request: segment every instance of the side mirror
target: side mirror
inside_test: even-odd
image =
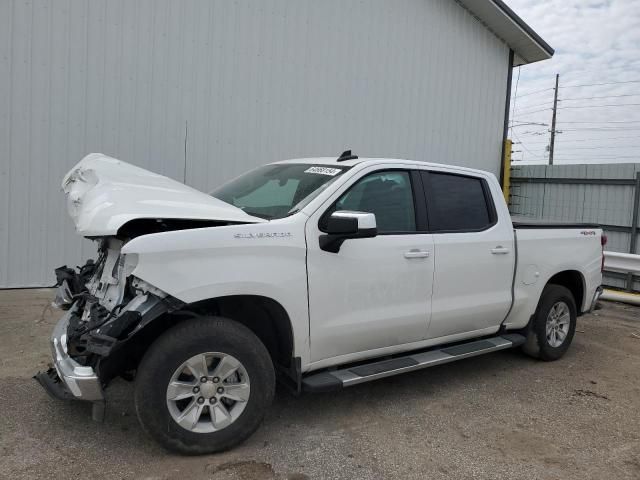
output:
[[[343,242],[348,239],[365,238],[375,237],[377,233],[375,214],[366,212],[346,211],[337,211],[332,213],[328,220],[326,230],[327,233],[319,237],[319,244],[321,249],[328,252],[338,253]]]

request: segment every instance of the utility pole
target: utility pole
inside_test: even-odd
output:
[[[551,129],[551,133],[549,151],[549,165],[553,165],[554,153],[554,148],[556,129],[556,119],[558,96],[558,92],[559,74],[556,74],[553,109]]]

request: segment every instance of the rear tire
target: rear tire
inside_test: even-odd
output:
[[[140,423],[145,431],[168,450],[190,455],[213,453],[229,449],[248,438],[258,427],[273,399],[275,388],[275,373],[268,351],[255,334],[243,325],[224,317],[198,317],[182,322],[164,333],[150,346],[138,368],[135,389],[135,406]]]
[[[521,349],[528,355],[544,361],[553,361],[562,357],[569,348],[575,333],[577,318],[577,311],[573,294],[565,287],[559,285],[549,284],[544,289],[537,309],[529,324],[527,331],[527,340]]]

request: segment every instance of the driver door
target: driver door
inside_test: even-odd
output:
[[[318,211],[307,220],[306,228],[310,323],[310,349],[312,362],[405,344],[425,339],[430,318],[433,271],[433,235],[426,233],[426,208],[419,175],[409,170],[387,169],[365,173],[348,186],[343,187],[336,195],[331,205]],[[375,213],[378,235],[372,238],[351,239],[345,240],[337,254],[320,250],[319,239],[328,215],[337,210],[347,210]]]

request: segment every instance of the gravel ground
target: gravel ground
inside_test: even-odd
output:
[[[59,478],[160,479],[180,478],[199,479],[293,480],[312,479],[473,479],[639,479],[640,471],[640,309],[603,301],[601,310],[581,318],[572,348],[561,361],[549,363],[536,362],[514,351],[500,352],[362,385],[336,393],[308,395],[296,398],[280,390],[263,426],[245,444],[227,453],[200,457],[182,457],[166,453],[142,432],[135,417],[131,384],[117,380],[109,387],[106,422],[93,423],[87,403],[53,401],[30,377],[39,369],[44,369],[49,360],[48,336],[59,313],[47,306],[52,296],[51,290],[0,290],[0,477],[15,479]]]

